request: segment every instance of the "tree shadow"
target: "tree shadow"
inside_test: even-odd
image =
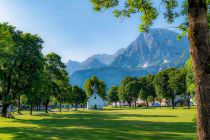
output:
[[[11,121],[31,125],[35,127],[6,127],[4,128],[0,127],[0,133],[4,134],[8,134],[12,133],[14,135],[14,139],[61,139],[74,139],[78,140],[87,139],[94,140],[117,139],[121,139],[125,140],[127,139],[132,140],[136,139],[141,140],[151,140],[156,139],[165,140],[163,139],[172,140],[192,140],[195,136],[195,123],[191,122],[155,122],[151,121],[129,120],[125,120],[120,116],[127,117],[156,117],[158,120],[158,117],[163,117],[167,119],[167,117],[177,117],[175,116],[150,115],[130,114],[108,114],[100,112],[84,111],[80,111],[76,114],[41,114],[37,116],[43,116],[43,119],[31,119],[27,120],[21,119],[15,119]]]

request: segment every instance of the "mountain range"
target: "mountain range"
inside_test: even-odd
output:
[[[115,85],[119,85],[122,79],[127,76],[143,76],[149,74],[155,74],[161,70],[170,67],[179,67],[184,65],[189,57],[189,42],[187,37],[183,37],[180,41],[177,40],[178,33],[165,29],[151,29],[146,33],[140,33],[136,40],[135,40],[127,47],[119,50],[112,55],[104,54],[97,54],[90,57],[83,62],[79,62],[70,60],[66,63],[68,72],[70,75],[70,81],[72,85],[77,85],[82,87],[86,79],[92,77],[92,75],[96,75],[100,79],[104,80],[107,86],[107,90],[111,86]]]

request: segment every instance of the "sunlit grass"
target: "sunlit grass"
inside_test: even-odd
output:
[[[168,108],[155,108],[141,109],[115,108],[105,110],[97,111],[92,111],[84,110],[66,112],[58,113],[59,112],[46,114],[38,112],[31,116],[27,112],[23,112],[24,115],[15,115],[15,119],[0,118],[0,139],[6,140],[13,139],[24,139],[28,140],[35,139],[57,139],[61,140],[66,139],[74,139],[78,140],[82,139],[89,140],[102,140],[109,139],[107,140],[120,139],[127,139],[132,140],[136,139],[141,140],[165,140],[163,139],[172,140],[191,140],[196,138],[195,129],[195,124],[194,120],[195,116],[195,109],[185,109],[181,108],[172,110]]]

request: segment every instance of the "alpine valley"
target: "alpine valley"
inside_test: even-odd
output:
[[[180,41],[177,40],[178,33],[165,29],[151,29],[146,33],[140,33],[136,40],[134,41],[126,48],[121,49],[112,55],[104,54],[97,54],[90,57],[83,62],[72,61],[70,60],[66,63],[68,71],[70,75],[70,81],[72,85],[77,85],[82,87],[86,79],[91,77],[95,75],[99,78],[105,81],[108,90],[109,86],[119,85],[122,79],[127,76],[143,76],[149,74],[155,74],[161,70],[171,67],[179,67],[184,65],[188,59],[190,54],[189,51],[189,42],[187,37],[183,37]]]

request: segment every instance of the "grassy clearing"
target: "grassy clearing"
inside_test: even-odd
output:
[[[16,116],[15,115],[15,119],[0,118],[0,139],[6,140],[9,139],[23,139],[27,140],[36,139],[56,139],[63,140],[67,139],[82,140],[82,139],[89,140],[112,140],[117,139],[124,140],[122,139],[133,140],[175,140],[191,140],[196,138],[195,130],[196,130],[194,121],[195,115],[195,109],[190,109],[190,110],[181,108],[172,110],[168,108],[144,109],[140,109],[116,108],[100,111],[84,111],[80,110],[78,111],[64,112],[62,113],[38,114],[31,116],[27,114]]]

